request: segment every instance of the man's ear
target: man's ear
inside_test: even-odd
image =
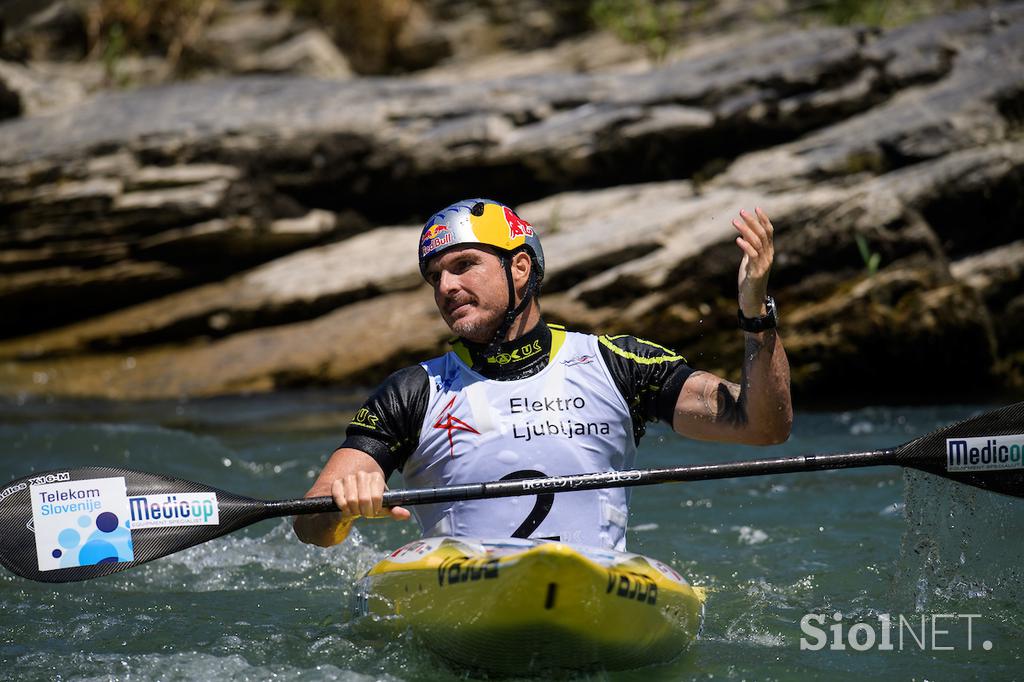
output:
[[[512,256],[511,263],[511,269],[516,289],[521,292],[529,280],[529,276],[532,270],[533,264],[529,254],[524,251],[519,251]]]

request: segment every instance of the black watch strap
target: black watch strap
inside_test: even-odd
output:
[[[759,317],[748,318],[743,315],[742,309],[738,309],[738,319],[740,328],[745,331],[749,332],[756,333],[775,328],[778,322],[776,305],[774,299],[770,296],[766,296],[765,303],[767,313]]]

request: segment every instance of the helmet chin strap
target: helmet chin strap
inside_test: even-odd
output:
[[[511,259],[502,255],[501,259],[504,265],[508,287],[508,304],[504,319],[482,355],[472,369],[479,370],[488,357],[495,355],[498,351],[504,339],[515,320],[526,308],[533,296],[536,283],[535,264],[531,263],[531,268],[527,286],[522,299],[518,305],[514,305],[515,297],[515,290],[511,266]]]

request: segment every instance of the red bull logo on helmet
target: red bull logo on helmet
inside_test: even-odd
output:
[[[435,224],[424,230],[421,240],[421,246],[420,251],[421,257],[425,257],[433,251],[451,243],[454,237],[451,231],[448,230],[448,226],[443,224]]]
[[[503,207],[505,219],[509,227],[509,238],[514,239],[517,237],[534,236],[534,229],[529,223],[522,219],[517,215],[508,207]]]
[[[448,226],[444,224],[435,224],[424,230],[422,237],[424,241],[433,239],[438,237],[440,233],[448,229]]]

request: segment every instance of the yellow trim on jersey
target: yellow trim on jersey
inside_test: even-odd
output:
[[[598,337],[600,343],[618,355],[642,364],[656,364],[681,360],[686,363],[685,358],[664,347],[649,341],[635,337],[637,341],[658,349],[664,351],[667,355],[655,357],[643,357],[631,352],[620,348],[611,342],[614,340],[625,337],[629,335],[622,335],[612,336],[602,335]]]
[[[566,338],[566,334],[565,327],[557,324],[547,324],[551,332],[551,340],[549,356],[549,362],[552,362],[564,343]],[[453,352],[468,366],[473,367],[473,358],[468,348],[459,340],[455,340],[451,343]]]
[[[551,345],[549,357],[549,363],[553,362],[555,358],[566,339],[566,332],[564,328],[556,325],[548,325],[551,332]]]
[[[452,346],[453,350],[460,359],[469,367],[473,367],[473,361],[472,356],[468,348],[460,341],[453,343]]]

